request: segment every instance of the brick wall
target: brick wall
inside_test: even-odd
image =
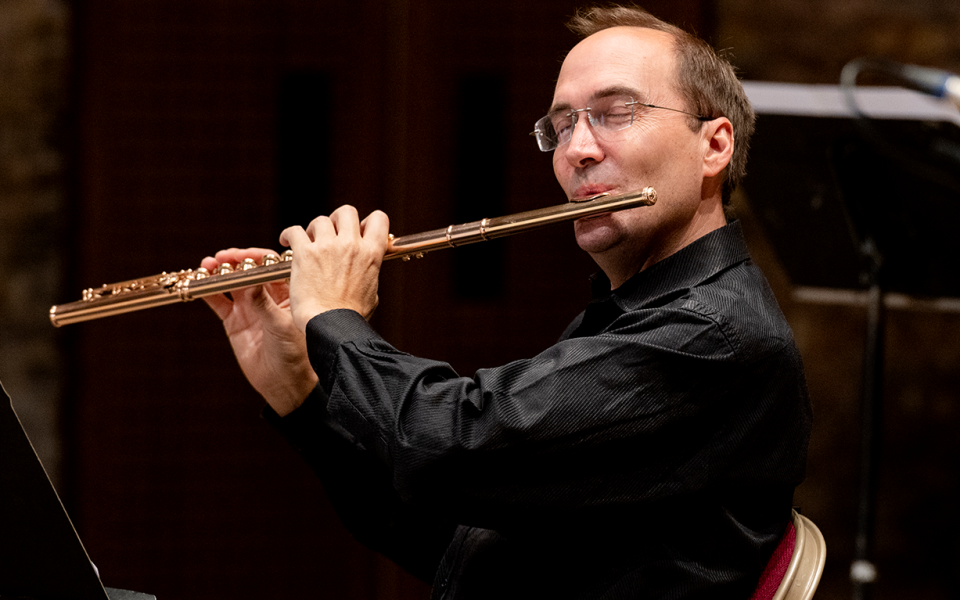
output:
[[[65,218],[66,171],[63,143],[63,116],[67,105],[69,45],[69,13],[64,3],[56,0],[7,0],[0,3],[0,232],[0,378],[52,480],[59,483],[61,454],[60,421],[60,388],[62,381],[62,357],[55,332],[46,317],[44,307],[51,306],[62,289]]]
[[[755,0],[718,0],[716,4],[717,28],[714,34],[717,47],[731,48],[743,76],[748,79],[802,83],[837,83],[841,69],[846,62],[859,56],[879,56],[903,62],[934,66],[955,72],[960,71],[960,44],[957,33],[960,22],[960,4],[938,0],[843,0],[781,0],[774,2]]]

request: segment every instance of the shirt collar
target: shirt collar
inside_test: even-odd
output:
[[[636,274],[615,290],[611,291],[609,279],[601,272],[594,275],[591,282],[594,302],[610,300],[624,311],[637,309],[657,303],[665,297],[680,294],[727,269],[750,259],[749,253],[739,221],[734,220],[724,226],[705,235],[673,254]]]

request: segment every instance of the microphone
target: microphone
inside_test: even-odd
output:
[[[960,76],[944,70],[885,61],[874,64],[878,69],[895,77],[901,81],[905,87],[939,98],[948,99],[960,110]]]

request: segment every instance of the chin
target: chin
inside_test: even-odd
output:
[[[605,215],[604,217],[582,221],[576,221],[575,226],[575,235],[578,246],[584,251],[592,254],[606,251],[614,246],[621,240],[618,229],[613,226],[613,222]]]

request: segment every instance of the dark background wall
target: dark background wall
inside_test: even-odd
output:
[[[168,0],[56,2],[11,0],[0,4],[5,74],[20,74],[23,84],[3,86],[0,120],[7,140],[16,132],[29,142],[1,144],[0,216],[5,226],[6,278],[2,377],[41,451],[94,562],[107,585],[150,592],[162,599],[304,597],[391,599],[428,597],[428,588],[354,542],[339,524],[315,478],[259,416],[261,402],[236,368],[217,318],[200,302],[71,326],[55,333],[45,322],[48,305],[77,299],[83,287],[197,266],[202,256],[228,246],[273,246],[282,227],[351,202],[363,213],[383,208],[398,235],[563,202],[546,154],[540,154],[527,134],[549,103],[560,60],[576,39],[561,26],[579,2],[543,0],[468,2],[401,0],[352,2]],[[449,361],[463,373],[535,353],[551,343],[587,298],[584,280],[593,269],[564,226],[384,267],[376,328],[401,349]],[[957,551],[938,542],[958,535],[950,512],[958,493],[957,442],[960,317],[952,313],[895,311],[889,315],[886,409],[877,538],[878,598],[954,598],[950,575]],[[763,3],[752,0],[649,1],[645,7],[730,49],[745,78],[834,84],[845,61],[868,53],[960,71],[960,46],[951,39],[960,22],[959,9],[933,0]],[[856,511],[860,363],[865,319],[862,307],[801,304],[752,212],[748,197],[736,199],[755,256],[773,283],[804,355],[817,418],[808,477],[796,500],[825,533],[831,553],[818,598],[846,598]]]

